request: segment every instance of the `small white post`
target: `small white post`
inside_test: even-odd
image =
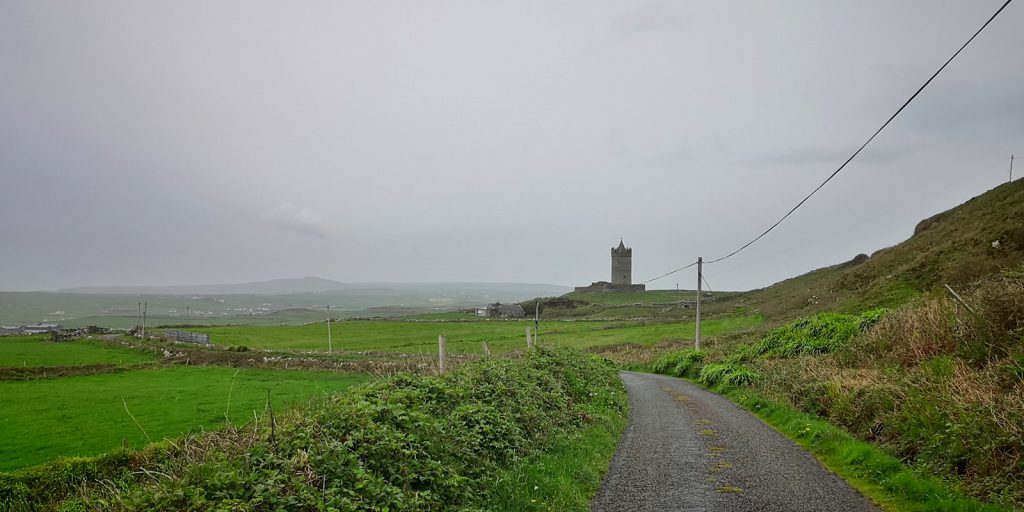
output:
[[[526,326],[525,330],[527,346],[528,350],[532,349],[534,345],[533,341],[531,337],[531,328],[530,326]]]
[[[332,353],[332,337],[331,326],[330,305],[327,305],[326,310],[327,308],[327,326],[328,332],[329,354]]]
[[[440,335],[438,340],[439,344],[439,374],[444,374],[446,370],[446,336]]]

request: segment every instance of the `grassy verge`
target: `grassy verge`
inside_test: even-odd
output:
[[[856,439],[845,431],[818,417],[800,412],[787,405],[768,400],[747,389],[738,388],[720,389],[719,392],[734,402],[744,407],[815,455],[825,466],[848,481],[856,488],[883,506],[887,511],[999,511],[1003,508],[985,504],[966,496],[950,485],[936,478],[920,474],[873,445]]]
[[[628,415],[624,409],[612,407],[590,407],[589,412],[591,424],[582,430],[558,434],[539,457],[519,464],[498,474],[494,488],[489,499],[489,506],[494,510],[548,511],[590,511],[590,503],[597,491],[616,449],[627,422]],[[627,403],[624,391],[618,389],[616,403]]]

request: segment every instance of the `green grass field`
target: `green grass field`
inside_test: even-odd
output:
[[[97,343],[81,340],[71,342],[55,343],[48,341],[48,336],[9,336],[0,338],[0,367],[41,367],[74,366],[92,364],[128,364],[151,361],[153,356],[137,351],[107,346]]]
[[[481,351],[481,341],[486,341],[492,350],[505,351],[525,347],[525,327],[534,325],[531,321],[416,322],[375,320],[337,322],[332,325],[333,347],[337,350],[364,351],[391,351],[409,353],[436,351],[438,335],[447,335],[449,352],[477,353]],[[623,343],[653,344],[662,341],[678,341],[694,339],[694,322],[644,324],[632,322],[581,321],[541,322],[541,342],[578,348]],[[247,346],[251,348],[327,351],[327,327],[325,323],[300,326],[237,326],[194,329],[210,334],[212,343],[222,346]],[[716,318],[702,322],[702,333],[709,336],[759,325],[764,321],[758,316]]]
[[[190,431],[217,429],[224,425],[230,391],[230,416],[233,422],[244,423],[253,419],[253,410],[262,415],[270,388],[274,408],[278,411],[322,393],[337,391],[366,380],[367,376],[321,372],[244,369],[236,374],[236,369],[209,367],[165,367],[157,369],[141,370],[33,381],[0,382],[0,470],[10,470],[43,462],[59,456],[79,456],[94,455],[125,444],[137,447],[145,445],[147,438],[125,410],[125,404],[153,441]]]

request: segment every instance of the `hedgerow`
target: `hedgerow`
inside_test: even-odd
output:
[[[268,414],[243,427],[180,438],[123,461],[116,470],[92,471],[87,468],[61,478],[58,491],[40,489],[60,463],[0,478],[0,508],[20,510],[383,510],[441,510],[486,508],[493,472],[538,454],[552,436],[587,424],[591,408],[613,408],[623,412],[626,404],[612,363],[577,351],[541,349],[520,360],[492,359],[471,363],[443,376],[401,375],[368,384],[291,413],[272,423]]]

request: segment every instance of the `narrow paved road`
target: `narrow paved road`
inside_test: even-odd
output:
[[[628,425],[609,470],[591,507],[595,511],[869,511],[878,510],[869,500],[822,466],[813,456],[754,416],[724,398],[681,379],[641,373],[624,372],[620,375],[627,389],[632,407]]]

